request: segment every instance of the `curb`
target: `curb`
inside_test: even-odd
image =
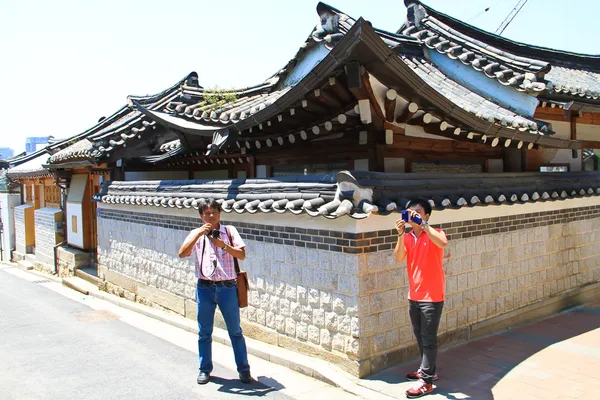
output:
[[[342,389],[347,392],[366,399],[383,400],[389,400],[394,398],[382,393],[357,384],[358,379],[351,376],[334,365],[319,359],[306,356],[281,347],[274,346],[251,338],[246,338],[247,349],[249,354],[265,360],[288,368],[292,370]],[[28,270],[15,263],[2,262],[6,265],[18,268],[24,271],[63,285],[71,289],[87,295],[107,301],[118,306],[168,324],[177,328],[196,334],[199,332],[195,320],[188,320],[177,314],[173,314],[146,306],[99,290],[90,290],[78,287],[77,283],[73,281],[73,277],[63,279],[35,270]],[[227,331],[220,328],[214,327],[212,340],[231,347],[231,345]],[[83,279],[76,277],[87,283]]]

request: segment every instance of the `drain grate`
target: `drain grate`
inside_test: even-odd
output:
[[[41,279],[41,280],[30,281],[33,283],[38,284],[49,283],[50,281],[45,279]]]

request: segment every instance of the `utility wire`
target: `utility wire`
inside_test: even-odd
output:
[[[498,35],[502,35],[502,34],[507,27],[514,19],[524,6],[527,2],[529,0],[519,0],[519,1],[511,11],[504,21],[501,24],[498,28],[495,33]]]

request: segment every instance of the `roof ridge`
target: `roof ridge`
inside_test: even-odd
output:
[[[522,55],[525,50],[529,57],[535,57],[539,58],[544,56],[552,58],[554,60],[546,60],[552,63],[556,63],[561,66],[573,67],[577,66],[582,68],[582,62],[588,70],[596,71],[600,71],[600,54],[594,54],[578,53],[515,41],[499,35],[481,29],[448,15],[438,11],[425,4],[419,0],[405,0],[404,2],[407,8],[411,5],[419,5],[425,10],[426,14],[432,16],[451,27],[460,27],[467,30],[470,34],[482,35],[496,43],[491,43],[497,46],[503,46],[518,55]],[[567,57],[576,57],[578,60],[568,60]],[[533,55],[530,51],[534,51]]]

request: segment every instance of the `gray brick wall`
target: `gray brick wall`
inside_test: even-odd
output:
[[[25,225],[25,209],[32,208],[34,205],[23,205],[15,207],[14,211],[15,223],[15,248],[18,253],[25,254],[32,251],[32,248],[26,248]]]
[[[344,355],[350,360],[360,360],[360,374],[370,373],[392,364],[414,340],[407,307],[408,288],[405,263],[397,263],[392,255],[397,236],[393,229],[371,230],[358,233],[263,225],[246,222],[235,222],[247,245],[247,259],[241,265],[249,274],[251,288],[248,307],[241,312],[244,319],[286,337],[319,347],[334,355]],[[450,243],[444,254],[447,294],[439,334],[456,331],[600,280],[600,206],[590,206],[473,220],[465,220],[439,225],[447,233]],[[150,285],[194,300],[194,268],[190,259],[180,260],[177,255],[178,248],[191,228],[198,227],[198,218],[143,213],[144,207],[130,207],[126,210],[102,209],[99,218],[99,264]],[[394,222],[390,219],[384,224],[374,224],[370,227],[389,228]]]
[[[287,336],[319,346],[326,350],[358,357],[358,339],[352,336],[358,333],[358,280],[359,256],[341,252],[341,248],[332,244],[337,251],[316,248],[318,244],[329,247],[321,241],[317,243],[312,236],[305,242],[288,238],[296,233],[285,233],[281,227],[249,224],[245,222],[239,229],[247,247],[247,259],[239,265],[248,272],[250,282],[249,307],[242,309],[242,318]],[[188,218],[153,215],[143,221],[134,213],[101,211],[98,221],[98,259],[99,265],[160,289],[194,300],[196,281],[192,259],[179,259],[177,250],[191,229],[198,226],[198,218]],[[269,237],[268,232],[277,232],[284,237]],[[273,240],[288,240],[290,244],[277,243]],[[307,243],[315,247],[306,247]]]
[[[54,265],[54,247],[57,243],[55,221],[55,216],[57,213],[61,213],[61,210],[56,208],[41,208],[35,211],[35,224],[36,246],[36,261],[49,265]]]

